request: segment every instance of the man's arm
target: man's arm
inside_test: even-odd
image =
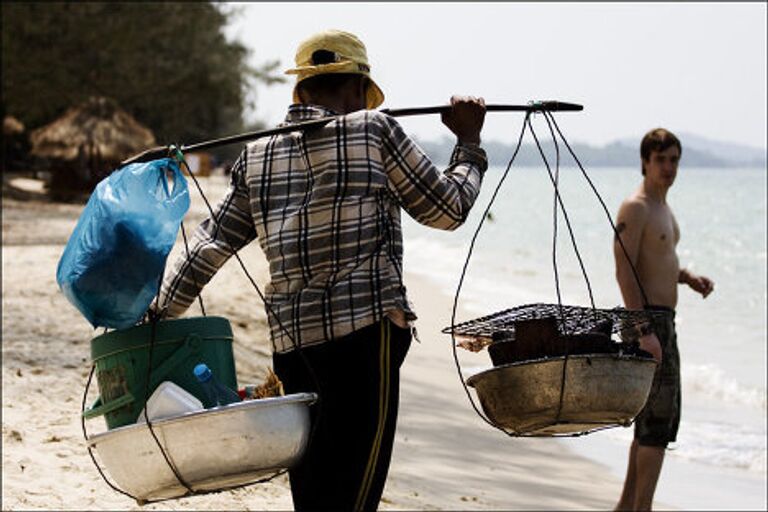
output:
[[[613,247],[617,282],[621,292],[625,307],[629,309],[642,310],[645,306],[642,292],[634,273],[632,267],[637,267],[643,230],[647,221],[647,208],[638,200],[628,199],[621,206],[616,221],[616,234]]]
[[[701,294],[704,299],[714,290],[714,282],[707,277],[698,275],[687,269],[681,269],[679,273],[678,283],[686,284],[695,291]]]
[[[643,310],[645,305],[643,294],[633,269],[637,267],[643,231],[647,220],[647,207],[636,199],[627,199],[621,206],[616,221],[616,235],[614,241],[614,257],[616,269],[616,278],[621,292],[625,307],[631,310]],[[658,339],[654,333],[642,334],[638,339],[640,348],[651,354],[657,362],[661,364],[662,356],[660,344]]]
[[[177,259],[172,270],[165,276],[159,295],[160,310],[170,317],[178,317],[190,306],[202,289],[229,257],[257,237],[250,212],[249,198],[245,181],[246,149],[232,167],[230,187],[222,200],[213,208],[214,216],[207,218],[199,225],[189,243],[189,254],[185,250]]]
[[[451,101],[454,108],[444,119],[444,123],[456,134],[458,141],[451,158],[450,166],[442,173],[421,150],[404,132],[399,124],[391,117],[381,116],[382,128],[383,162],[391,190],[407,213],[422,224],[445,230],[454,230],[464,222],[479,193],[483,174],[487,167],[487,159],[484,151],[478,146],[485,110],[483,101],[454,97]]]

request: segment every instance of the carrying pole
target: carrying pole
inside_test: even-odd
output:
[[[584,106],[577,104],[555,101],[540,101],[538,102],[532,102],[526,105],[506,105],[492,104],[486,105],[486,112],[512,112],[517,111],[521,112],[566,111],[582,111]],[[414,108],[392,109],[382,109],[381,112],[394,117],[441,113],[449,111],[452,107],[448,105]]]
[[[196,151],[253,140],[268,136],[298,131],[304,131],[319,128],[333,120],[338,116],[330,116],[322,118],[276,127],[271,129],[248,132],[240,134],[182,146],[178,148],[183,152],[189,152]],[[490,104],[485,107],[487,112],[507,112],[580,111],[584,109],[582,105],[557,101],[538,101],[523,105],[508,105]],[[396,109],[383,109],[379,112],[395,117],[399,117],[440,113],[447,112],[452,108],[449,104],[439,106]],[[159,146],[145,151],[121,162],[121,166],[168,157],[170,152],[169,146]]]

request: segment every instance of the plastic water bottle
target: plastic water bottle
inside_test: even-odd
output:
[[[221,406],[241,401],[238,393],[221,384],[215,377],[209,368],[205,363],[201,363],[195,366],[194,371],[195,376],[204,388],[210,402],[217,406]]]

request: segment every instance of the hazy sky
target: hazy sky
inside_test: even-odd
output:
[[[311,33],[331,27],[356,33],[366,44],[374,78],[387,95],[383,107],[396,108],[445,104],[452,93],[483,96],[488,103],[525,103],[530,100],[555,99],[584,104],[582,113],[559,113],[558,120],[569,140],[601,145],[619,138],[639,138],[648,130],[657,126],[731,142],[766,148],[766,4],[562,3],[301,3],[237,3],[245,12],[236,18],[230,32],[253,50],[252,61],[257,65],[273,59],[281,60],[281,71],[292,67],[296,45]],[[257,116],[272,125],[282,121],[289,102],[293,76],[288,83],[257,88]],[[482,138],[511,141],[517,134],[522,114],[488,114]],[[407,131],[428,140],[448,133],[436,116],[400,119]]]

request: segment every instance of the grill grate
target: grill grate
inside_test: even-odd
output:
[[[514,337],[514,323],[518,321],[555,317],[561,335],[583,334],[610,323],[612,333],[619,333],[623,338],[630,333],[636,333],[636,328],[649,322],[654,318],[665,318],[669,313],[658,310],[629,310],[618,307],[611,309],[601,309],[578,306],[538,303],[519,306],[457,324],[452,328],[455,335],[478,338],[492,338],[495,333],[504,333],[506,338]],[[449,335],[452,331],[451,327],[446,327],[441,331]]]

